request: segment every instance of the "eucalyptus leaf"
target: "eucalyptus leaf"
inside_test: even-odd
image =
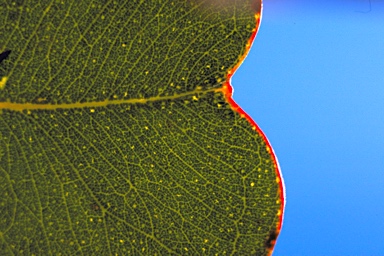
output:
[[[276,159],[264,135],[231,99],[230,76],[246,54],[259,25],[261,2],[249,0],[226,1],[181,0],[47,1],[0,1],[0,86],[0,255],[265,255],[271,252],[281,225],[283,200],[281,180]]]

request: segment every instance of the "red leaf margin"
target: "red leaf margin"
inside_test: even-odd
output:
[[[285,204],[286,203],[285,196],[285,189],[284,180],[281,171],[279,163],[276,155],[269,141],[266,136],[261,129],[251,117],[234,101],[233,97],[233,88],[231,84],[231,79],[234,74],[239,67],[243,62],[250,50],[255,38],[261,23],[262,15],[262,8],[263,10],[262,3],[259,11],[253,5],[253,10],[255,11],[256,27],[253,29],[252,34],[246,45],[246,48],[245,52],[236,65],[228,72],[226,80],[223,84],[222,91],[226,99],[230,105],[232,109],[248,120],[252,127],[254,127],[256,131],[263,139],[266,144],[267,148],[271,155],[274,165],[277,176],[276,182],[279,183],[279,189],[281,204],[280,210],[278,214],[279,216],[279,221],[277,224],[275,233],[271,237],[270,248],[268,248],[268,255],[272,255],[273,249],[276,242],[278,236],[281,230],[283,221]]]

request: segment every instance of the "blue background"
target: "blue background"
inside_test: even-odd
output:
[[[235,100],[257,123],[269,139],[279,160],[286,186],[286,205],[283,226],[274,251],[274,256],[283,255],[384,255],[384,27],[384,1],[371,0],[371,8],[368,0],[331,1],[289,0],[265,0],[261,26],[248,56],[232,78]]]

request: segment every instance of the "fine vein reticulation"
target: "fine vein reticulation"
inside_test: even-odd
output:
[[[250,0],[201,0],[59,1],[0,1],[0,53],[0,174],[0,255],[267,255],[271,253],[282,222],[283,189],[277,162],[269,143],[258,127],[231,99],[230,77],[248,51],[260,21],[261,2]]]

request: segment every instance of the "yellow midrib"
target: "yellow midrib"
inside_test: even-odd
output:
[[[109,100],[89,102],[80,103],[80,102],[73,103],[57,104],[46,104],[24,103],[0,102],[0,110],[6,109],[20,112],[26,110],[47,110],[66,109],[81,108],[104,107],[109,105],[128,104],[144,104],[150,102],[166,100],[171,100],[194,95],[192,98],[194,100],[199,100],[195,95],[198,93],[223,92],[223,87],[217,88],[205,90],[198,89],[193,91],[188,92],[174,95],[170,96],[157,96],[144,99],[133,99],[113,100]]]

